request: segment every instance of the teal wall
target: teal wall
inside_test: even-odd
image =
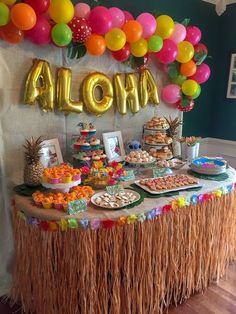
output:
[[[226,97],[228,80],[230,64],[230,59],[231,53],[236,53],[236,5],[230,5],[227,10],[223,15],[219,17],[219,25],[220,25],[217,42],[217,63],[216,61],[217,70],[214,76],[214,87],[213,91],[214,97],[212,105],[213,109],[213,116],[210,135],[216,138],[220,138],[230,140],[236,140],[236,99],[227,99]]]
[[[219,18],[216,13],[214,6],[199,0],[147,0],[149,1],[141,0],[105,0],[101,3],[108,7],[116,6],[129,11],[136,16],[142,12],[151,12],[156,11],[161,14],[166,14],[171,16],[175,20],[179,22],[183,21],[186,18],[190,18],[191,22],[190,23],[199,27],[202,31],[202,42],[205,43],[209,50],[209,54],[213,57],[207,61],[211,68],[212,72],[211,79],[202,86],[202,92],[200,97],[196,101],[195,107],[191,112],[184,114],[184,126],[183,131],[184,135],[196,135],[204,137],[210,136],[212,129],[211,123],[214,109],[211,105],[215,99],[215,85],[214,81],[216,76],[217,57],[218,45],[218,26]],[[91,3],[89,0],[87,3]]]

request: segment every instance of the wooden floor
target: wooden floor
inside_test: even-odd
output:
[[[173,308],[168,311],[168,314],[236,314],[236,264],[230,266],[227,275],[227,279],[222,279],[218,285],[214,285],[210,286],[208,290],[204,294],[196,295],[192,297],[184,304],[180,305],[176,308]],[[0,305],[0,314],[21,314],[20,308],[16,306],[12,309],[11,309],[8,304],[4,304],[1,300]],[[155,313],[148,313],[151,314],[157,314]]]

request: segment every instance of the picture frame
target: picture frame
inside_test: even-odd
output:
[[[51,139],[43,141],[42,146],[43,144],[41,151],[41,158],[40,160],[43,165],[45,168],[49,168],[60,165],[62,162],[63,164],[63,160],[60,147],[59,142],[57,138],[53,138],[55,139]]]
[[[106,154],[109,161],[115,161],[119,162],[124,160],[125,156],[125,153],[123,141],[121,131],[117,131],[113,132],[103,133],[103,140],[105,151]]]
[[[232,99],[236,99],[236,53],[232,53],[231,56],[230,67],[228,83],[227,92],[227,96],[225,97]]]

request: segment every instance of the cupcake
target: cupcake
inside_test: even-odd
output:
[[[50,199],[46,199],[46,197],[42,203],[44,209],[51,209],[52,207],[52,201]]]
[[[89,133],[89,129],[85,127],[82,129],[81,128],[80,134],[83,136],[87,136]]]
[[[82,151],[87,151],[91,149],[89,148],[91,148],[89,143],[87,142],[84,143],[80,145],[82,146],[80,146]]]
[[[96,130],[91,122],[89,125],[89,136],[95,135],[96,134]]]
[[[77,181],[80,180],[81,176],[81,174],[79,173],[75,173],[74,175],[73,173],[72,179],[73,181]]]
[[[80,142],[77,142],[73,144],[73,148],[76,150],[80,150],[81,144]]]
[[[63,204],[62,202],[54,202],[54,207],[53,205],[54,209],[60,210],[64,209]]]
[[[93,138],[90,142],[90,143],[92,150],[98,150],[100,147],[100,140],[95,138]]]
[[[69,172],[68,174],[65,174],[63,178],[63,183],[71,183],[72,181],[72,176]]]
[[[60,177],[53,177],[55,178],[50,178],[49,180],[50,184],[59,184],[61,180],[60,181]]]

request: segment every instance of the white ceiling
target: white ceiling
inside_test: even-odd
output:
[[[202,1],[207,2],[215,5],[216,7],[216,11],[218,15],[219,15],[223,14],[226,10],[227,9],[227,5],[231,4],[236,3],[236,1],[232,0],[204,0]]]

